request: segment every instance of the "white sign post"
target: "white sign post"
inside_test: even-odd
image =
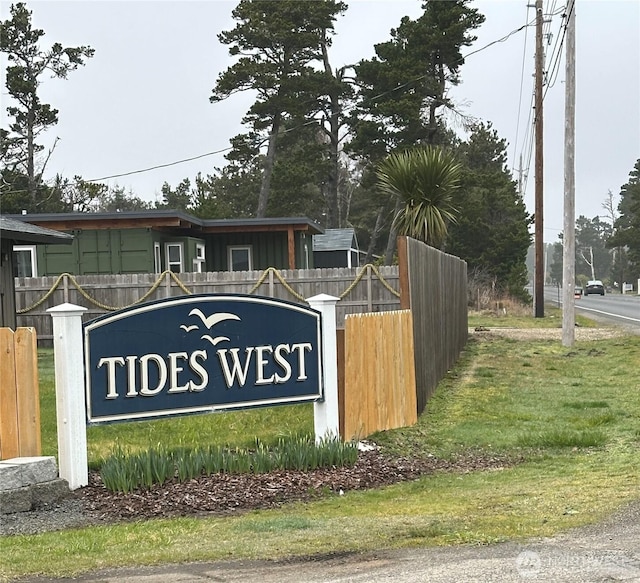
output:
[[[338,376],[337,371],[336,309],[336,304],[339,298],[325,294],[320,294],[307,299],[311,308],[320,312],[322,316],[322,335],[324,399],[314,403],[314,425],[316,442],[329,438],[339,438]]]
[[[66,303],[46,310],[53,317],[53,327],[55,374],[59,472],[61,478],[66,479],[71,490],[88,485],[88,471],[84,371],[83,366],[82,315],[86,308]]]

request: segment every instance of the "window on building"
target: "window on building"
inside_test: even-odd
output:
[[[179,273],[184,271],[183,254],[183,243],[165,243],[165,256],[167,269],[175,273]]]
[[[198,273],[202,273],[205,267],[205,245],[201,243],[197,243],[195,251],[195,257],[193,261],[194,271]]]
[[[14,277],[37,277],[37,257],[35,245],[28,246],[17,245],[13,247]]]
[[[154,244],[154,270],[156,274],[162,273],[161,247],[160,243],[156,242]]]
[[[252,264],[252,246],[232,246],[228,248],[228,261],[229,271],[248,271],[253,269]]]

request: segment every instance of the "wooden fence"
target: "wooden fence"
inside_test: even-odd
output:
[[[375,314],[348,315],[345,321],[344,342],[344,365],[343,395],[341,399],[341,434],[344,439],[362,438],[376,431],[412,425],[417,422],[417,412],[413,337],[411,313],[407,310]]]
[[[39,340],[50,343],[52,336],[52,320],[46,309],[64,303],[70,303],[88,308],[83,320],[87,321],[115,309],[129,306],[143,299],[147,301],[190,293],[196,294],[205,293],[249,293],[304,303],[304,299],[322,293],[341,298],[337,306],[337,325],[342,328],[346,314],[397,310],[400,305],[398,286],[398,266],[376,267],[369,265],[362,268],[343,268],[277,271],[273,269],[263,271],[188,273],[174,274],[167,272],[161,275],[148,274],[74,276],[67,274],[57,277],[16,278],[16,307],[18,314],[18,325],[33,327],[37,330]]]
[[[83,319],[89,320],[109,311],[139,302],[192,293],[251,293],[303,303],[305,298],[324,293],[340,298],[337,307],[337,326],[342,329],[347,321],[356,330],[344,335],[344,360],[338,363],[342,392],[340,405],[345,425],[343,435],[364,436],[376,430],[414,423],[436,386],[456,361],[468,338],[466,262],[414,240],[401,237],[398,244],[399,266],[276,271],[186,273],[177,275],[169,272],[158,276],[151,274],[96,276],[74,276],[16,279],[16,303],[19,325],[37,328],[39,339],[52,340],[52,318],[45,312],[48,308],[67,302],[89,308]],[[394,311],[411,309],[396,321],[372,318],[346,318],[351,314]],[[363,387],[368,387],[372,393],[367,397]],[[389,393],[379,392],[389,384]],[[408,392],[413,385],[414,401]],[[412,339],[413,353],[407,345]]]
[[[404,237],[399,239],[400,287],[402,291],[401,307],[405,309],[410,308],[413,314],[418,414],[423,411],[429,398],[439,382],[451,368],[458,358],[468,339],[467,284],[467,274],[466,263],[457,257],[442,252],[419,241]]]
[[[21,457],[39,456],[41,452],[41,440],[37,348],[37,342],[35,330],[31,328],[18,328],[15,332],[9,328],[0,328],[0,460]]]

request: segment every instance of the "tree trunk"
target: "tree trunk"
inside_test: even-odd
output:
[[[375,225],[373,230],[367,251],[367,254],[365,259],[365,263],[373,263],[373,252],[381,231],[382,229],[382,218],[384,210],[384,206],[378,207],[378,210]]]
[[[276,156],[276,148],[281,116],[278,112],[274,117],[270,134],[266,158],[264,165],[257,209],[256,214],[257,219],[266,217],[267,206],[270,192],[270,183]]]
[[[334,86],[329,93],[330,104],[329,127],[328,133],[329,141],[329,170],[327,180],[326,198],[327,210],[327,217],[326,224],[327,228],[337,228],[341,227],[338,209],[339,159],[339,131],[340,123],[339,119],[340,109],[340,102],[337,87]],[[325,73],[329,76],[334,77],[329,61],[326,41],[322,43],[322,50]]]
[[[35,117],[33,109],[29,108],[27,115],[27,168],[28,190],[34,209],[37,202],[37,186],[35,176],[35,164],[34,159],[35,155],[34,136],[34,129]]]
[[[439,54],[435,53],[433,58],[434,62],[434,67],[437,71],[438,85],[438,95],[434,96],[429,105],[429,118],[428,143],[432,145],[435,144],[437,131],[437,122],[436,113],[437,109],[443,105],[443,101],[446,84],[444,67],[439,58]]]
[[[384,263],[386,265],[391,265],[393,261],[393,258],[396,247],[397,239],[397,229],[392,222],[388,238],[385,252]],[[393,216],[394,220],[398,213],[400,209],[402,204],[399,197],[397,197],[394,208]]]

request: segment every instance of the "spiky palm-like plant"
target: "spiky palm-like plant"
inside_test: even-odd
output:
[[[378,186],[382,191],[401,200],[403,206],[394,218],[394,224],[399,234],[409,236],[438,248],[442,247],[448,232],[448,224],[455,221],[458,210],[454,203],[454,194],[459,186],[460,165],[452,154],[439,148],[429,146],[391,154],[380,163],[377,170]]]

